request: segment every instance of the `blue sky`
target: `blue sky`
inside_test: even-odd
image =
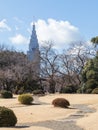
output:
[[[98,28],[98,18],[97,14],[98,6],[98,0],[0,0],[0,44],[5,43],[11,46],[14,46],[17,50],[21,50],[26,52],[28,50],[28,46],[32,28],[33,16],[35,16],[36,29],[38,37],[38,39],[41,45],[41,41],[52,40],[54,43],[56,48],[65,47],[71,42],[74,41],[84,40],[86,41],[90,40],[93,36],[97,36],[98,34],[97,32]]]

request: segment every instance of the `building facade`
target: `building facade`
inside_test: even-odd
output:
[[[35,25],[36,24],[33,24],[33,28],[30,40],[29,46],[29,50],[27,52],[27,57],[29,61],[31,61],[34,67],[34,71],[37,73],[40,73],[40,56],[39,45],[36,32]]]

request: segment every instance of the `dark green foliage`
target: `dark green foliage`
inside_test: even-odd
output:
[[[12,92],[11,91],[3,90],[0,92],[1,96],[0,97],[3,98],[12,98],[13,96]]]
[[[98,44],[98,36],[94,37],[91,39],[91,41],[95,46],[95,48]]]
[[[91,79],[92,74],[95,72],[94,69],[95,71],[94,67],[94,63],[92,59],[88,61],[84,67],[82,71],[82,81],[85,82],[89,79]]]
[[[85,93],[86,90],[84,86],[80,87],[77,91],[77,93]]]
[[[98,77],[98,72],[94,70],[89,70],[86,74],[87,79],[97,79]]]
[[[85,83],[87,80],[86,76],[86,72],[83,70],[81,74],[82,76],[81,77],[83,82]]]
[[[95,88],[92,92],[92,94],[98,94],[98,88]]]
[[[89,81],[88,79],[86,83],[81,86],[83,87],[80,87],[77,91],[77,93],[88,93],[86,94],[92,93],[93,89],[94,89],[98,86],[98,82],[93,79],[89,79]]]
[[[56,106],[54,107],[58,107],[67,108],[69,105],[70,107],[70,105],[69,101],[63,98],[57,98],[52,101],[52,105]]]
[[[82,93],[82,91],[80,87],[77,91],[77,93]]]
[[[18,101],[22,104],[30,105],[32,103],[33,99],[33,97],[29,94],[22,94],[18,96]]]
[[[68,85],[65,87],[61,88],[60,93],[75,93],[77,89],[78,88],[74,85]]]
[[[82,92],[87,93],[91,93],[93,90],[94,89],[98,86],[98,55],[97,53],[96,57],[95,57],[87,62],[82,71],[82,84],[84,84],[84,91]],[[82,85],[81,86],[82,88]]]
[[[33,92],[34,95],[44,95],[45,93],[43,90],[39,89],[35,90]]]
[[[98,86],[98,82],[94,79],[91,79],[87,80],[87,82],[85,84],[86,89],[93,89],[97,87]]]
[[[0,127],[8,127],[15,126],[15,125],[17,122],[17,118],[12,110],[5,107],[0,107]]]
[[[86,90],[87,95],[88,94],[92,93],[93,89],[90,89],[90,88]]]
[[[70,87],[63,87],[62,89],[61,87],[60,93],[72,93],[72,88]]]

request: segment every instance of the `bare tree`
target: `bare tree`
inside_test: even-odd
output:
[[[58,71],[59,67],[58,62],[58,55],[56,51],[52,48],[54,46],[49,42],[47,42],[47,46],[43,46],[41,49],[41,77],[45,79],[46,79],[47,83],[48,81],[49,87],[49,92],[54,93],[55,91],[56,82],[56,78]]]
[[[17,87],[18,90],[22,88],[21,87],[25,89],[25,90],[30,89],[28,90],[33,90],[37,88],[34,88],[38,86],[35,85],[35,81],[37,84],[38,77],[35,72],[34,68],[34,64],[28,60],[25,54],[19,52],[7,50],[3,50],[1,51],[0,52],[0,82],[1,88],[9,90],[15,89]]]
[[[18,90],[22,88],[25,90],[31,90],[31,91],[38,88],[47,89],[50,91],[48,92],[55,93],[56,90],[61,90],[59,89],[67,85],[72,84],[79,86],[79,85],[81,82],[81,72],[85,64],[89,58],[93,57],[96,53],[96,51],[92,48],[91,48],[84,43],[80,42],[80,43],[71,44],[68,50],[63,51],[63,53],[59,54],[58,53],[54,48],[53,50],[53,44],[50,42],[46,42],[46,46],[42,46],[40,50],[40,75],[37,75],[34,69],[35,64],[29,61],[24,53],[6,49],[2,46],[0,48],[0,87],[5,89],[10,90],[17,88]]]
[[[67,82],[65,83],[70,84],[74,84],[79,85],[81,83],[81,79],[80,75],[83,68],[88,59],[91,57],[92,53],[92,52],[89,47],[85,45],[86,44],[79,42],[81,43],[76,44],[75,42],[75,44],[71,44],[69,49],[63,52],[64,53],[60,55],[61,65],[60,73],[63,75],[65,75],[67,78]]]

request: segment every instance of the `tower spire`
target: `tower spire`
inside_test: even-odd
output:
[[[33,16],[33,25],[35,25],[35,16]]]
[[[33,28],[30,40],[29,45],[29,51],[27,51],[27,56],[30,61],[32,61],[32,64],[33,62],[35,66],[34,67],[34,72],[35,70],[38,74],[39,73],[40,67],[40,58],[39,45],[36,32],[35,23],[33,19]]]
[[[36,34],[35,25],[35,16],[33,16],[33,29],[32,33],[34,31]]]
[[[28,54],[30,58],[28,59],[33,59],[33,55],[32,55],[31,57],[31,52],[33,54],[34,52],[35,49],[39,49],[39,45],[36,32],[35,26],[35,22],[34,21],[33,26],[32,32],[29,44],[29,49]]]

